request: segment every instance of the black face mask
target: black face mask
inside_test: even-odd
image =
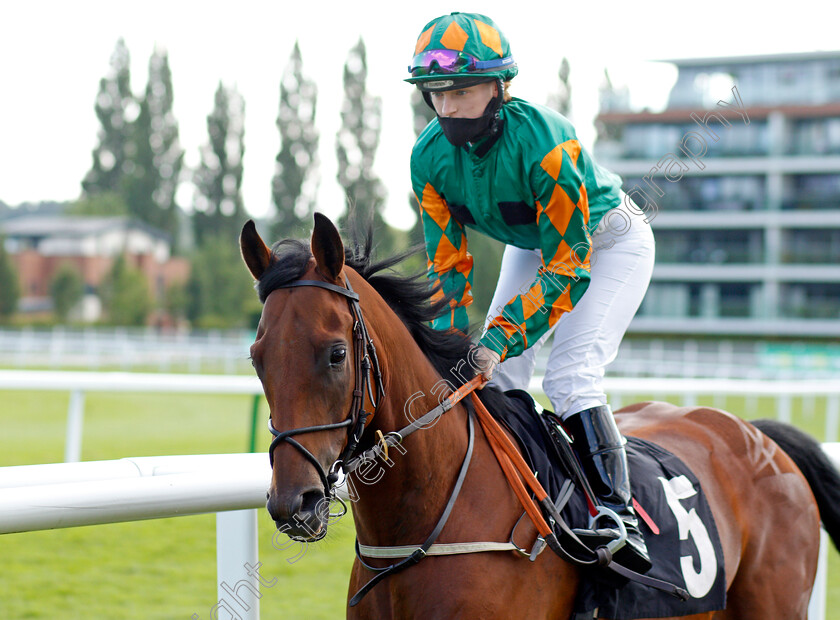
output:
[[[438,120],[445,136],[452,145],[459,148],[470,142],[475,142],[483,137],[492,135],[500,129],[498,115],[501,105],[501,95],[497,95],[489,102],[482,115],[477,118],[448,118],[438,116]]]

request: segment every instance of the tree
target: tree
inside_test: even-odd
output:
[[[558,73],[560,85],[558,91],[549,96],[548,107],[555,109],[567,118],[571,118],[571,85],[569,80],[570,72],[570,66],[567,58],[563,57]]]
[[[137,113],[137,104],[130,87],[130,56],[124,40],[120,37],[110,60],[111,71],[108,76],[100,80],[99,90],[95,104],[95,113],[100,122],[99,143],[93,152],[93,164],[82,183],[84,194],[88,196],[105,191],[121,192],[124,176],[131,168],[128,125],[133,121]]]
[[[345,97],[341,112],[342,125],[336,138],[336,149],[338,161],[337,179],[345,191],[347,212],[338,222],[346,229],[349,222],[359,227],[372,224],[380,251],[386,254],[394,251],[396,245],[395,236],[384,221],[380,212],[384,204],[385,191],[383,185],[372,169],[380,138],[381,122],[381,98],[369,95],[366,90],[367,66],[364,42],[362,38],[350,52],[344,67],[343,81]]]
[[[149,75],[145,93],[139,105],[139,113],[135,121],[129,127],[131,163],[123,185],[124,197],[132,216],[169,234],[174,244],[178,239],[178,207],[175,199],[183,161],[184,152],[179,143],[179,128],[172,111],[174,98],[167,52],[156,49],[149,60]]]
[[[178,322],[186,318],[189,301],[186,283],[176,282],[167,287],[164,296],[162,306],[166,314],[174,320]]]
[[[57,270],[50,284],[50,292],[56,317],[62,322],[66,321],[71,311],[82,299],[84,295],[84,281],[78,270],[68,263],[64,263]]]
[[[126,211],[130,215],[169,234],[174,244],[178,241],[179,210],[175,198],[182,168],[184,151],[180,146],[178,125],[173,114],[173,87],[167,52],[155,49],[150,59],[148,81],[143,97],[139,100],[131,94],[129,52],[121,38],[112,56],[110,74],[101,80],[95,107],[100,122],[99,143],[93,153],[93,165],[83,181],[83,199],[90,201],[103,194],[120,197],[119,205],[110,198],[121,214]],[[98,209],[105,203],[95,203]],[[87,204],[81,209],[90,208],[92,204]]]
[[[14,266],[5,248],[5,241],[4,237],[0,236],[0,321],[7,321],[16,311],[20,293],[18,277]]]
[[[126,326],[143,326],[152,308],[152,301],[147,281],[140,271],[130,266],[124,255],[120,255],[115,261],[102,286],[101,296],[111,324]]]
[[[82,196],[76,201],[70,204],[63,212],[68,215],[89,216],[129,216],[128,206],[121,194],[113,191],[104,191],[88,196]]]
[[[244,102],[236,88],[227,88],[220,82],[215,94],[213,111],[207,118],[209,141],[202,149],[200,165],[193,178],[199,195],[195,198],[193,221],[196,245],[202,246],[209,237],[217,235],[226,243],[235,243],[245,213],[241,192],[243,172],[244,140]]]
[[[629,91],[627,87],[615,87],[605,67],[603,79],[599,87],[599,108],[602,113],[606,112],[625,111],[629,108]],[[595,123],[596,133],[596,143],[602,141],[607,143],[621,141],[623,133],[623,127],[614,123],[605,123],[597,119]]]
[[[195,325],[203,327],[231,327],[244,325],[248,313],[247,306],[255,297],[253,291],[253,282],[243,265],[238,252],[238,246],[229,239],[218,236],[208,235],[203,245],[197,249],[193,257],[190,277],[186,285],[187,295],[186,317]]]
[[[314,197],[318,182],[317,176],[319,135],[314,121],[317,101],[317,86],[313,81],[304,77],[302,71],[302,59],[298,43],[296,42],[288,65],[282,78],[280,89],[280,105],[277,122],[281,138],[281,147],[276,159],[275,174],[272,180],[272,194],[276,212],[271,225],[271,235],[276,239],[303,236],[308,230],[314,209]]]

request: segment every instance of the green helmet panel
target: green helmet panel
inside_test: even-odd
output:
[[[423,90],[445,90],[449,88],[462,87],[495,79],[510,80],[517,75],[518,70],[511,53],[508,40],[491,19],[481,14],[456,12],[434,19],[426,25],[417,40],[414,59],[409,69],[411,76],[406,81],[417,85]]]

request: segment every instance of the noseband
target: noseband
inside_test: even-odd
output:
[[[353,348],[355,372],[355,382],[352,401],[348,418],[341,422],[300,428],[282,432],[276,431],[269,416],[268,427],[274,438],[269,447],[270,464],[273,469],[273,450],[282,442],[287,442],[297,449],[316,469],[324,486],[325,497],[329,498],[334,495],[334,486],[338,479],[338,471],[353,454],[357,447],[364,431],[367,419],[374,414],[381,399],[384,395],[384,386],[375,347],[366,326],[359,303],[359,297],[345,277],[346,288],[317,280],[298,280],[277,288],[314,287],[322,288],[339,294],[347,298],[354,321],[353,330]],[[292,437],[319,431],[331,430],[348,427],[348,436],[346,445],[331,468],[328,474],[315,456]],[[364,399],[366,391],[373,410],[367,413],[364,408]]]

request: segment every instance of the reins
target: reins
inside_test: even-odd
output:
[[[398,431],[393,431],[383,435],[380,442],[344,463],[343,470],[349,474],[363,464],[372,460],[387,452],[388,448],[401,443],[407,437],[416,431],[430,425],[436,420],[482,384],[481,376],[477,376],[463,385],[452,393],[437,406],[413,422]]]
[[[515,445],[474,392],[485,383],[480,374],[456,390],[436,407],[402,429],[379,435],[379,443],[359,454],[354,454],[369,418],[373,416],[385,392],[375,346],[365,324],[358,297],[345,277],[345,287],[317,280],[299,280],[277,288],[288,288],[308,286],[322,288],[339,294],[347,298],[353,316],[355,383],[349,417],[340,422],[300,428],[282,432],[275,430],[269,417],[269,429],[274,438],[269,447],[270,464],[273,468],[273,451],[280,442],[287,442],[300,452],[317,470],[325,490],[325,497],[334,498],[339,467],[348,475],[364,463],[374,459],[418,430],[429,425],[470,394],[472,407],[467,407],[468,446],[452,492],[437,523],[423,544],[406,553],[401,561],[384,568],[371,567],[362,560],[363,547],[371,557],[377,557],[376,552],[387,548],[363,546],[356,539],[356,553],[361,565],[377,574],[350,599],[349,606],[355,606],[380,581],[417,563],[428,555],[447,522],[465,479],[473,453],[474,441],[473,415],[477,418],[505,476],[539,535],[530,554],[532,562],[546,544],[565,561],[581,566],[603,566],[624,577],[667,592],[686,601],[689,593],[677,586],[636,573],[612,562],[612,552],[604,546],[592,551],[576,536],[561,517],[560,512],[571,494],[571,484],[557,506],[552,502]],[[338,429],[348,427],[348,441],[328,474],[315,456],[292,437],[307,433]],[[456,552],[468,552],[511,549],[519,550],[512,542],[506,545],[498,543],[477,543]],[[558,526],[565,537],[573,542],[588,559],[574,556],[561,546],[551,526]],[[367,392],[373,411],[364,411],[364,399]]]

